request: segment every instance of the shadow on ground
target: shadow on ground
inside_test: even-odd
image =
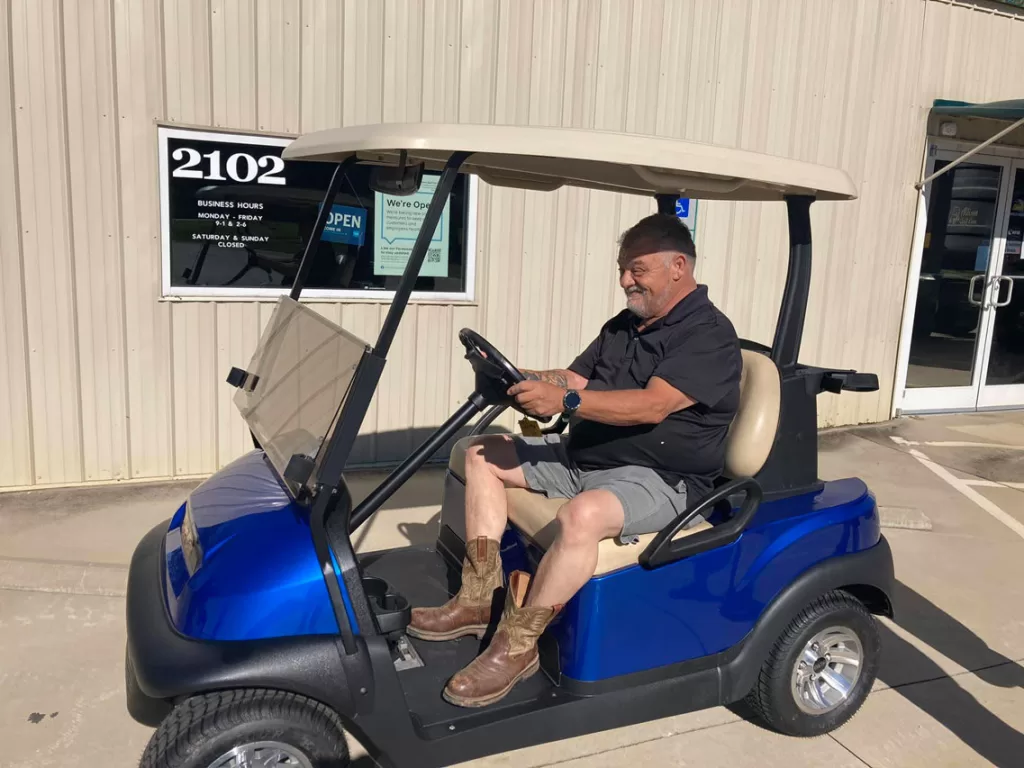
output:
[[[883,682],[889,683],[897,692],[949,730],[979,755],[1000,768],[1020,767],[1024,751],[1024,735],[1004,722],[952,679],[939,697],[920,683],[947,677],[946,673],[922,652],[883,626],[883,651],[888,658],[884,662]],[[989,684],[998,687],[1024,687],[1024,669],[1016,662],[991,649],[980,637],[930,601],[901,582],[897,582],[894,598],[896,622],[900,627]],[[894,670],[913,670],[915,682],[888,681]]]
[[[965,690],[927,655],[881,623],[883,658],[880,680],[954,734],[980,756],[998,768],[1019,768],[1024,752],[1024,735],[1006,723]],[[976,634],[934,604],[901,582],[896,582],[894,597],[895,624],[991,685],[1001,687],[1024,687],[1024,669],[1016,662],[994,651]],[[760,727],[764,727],[745,703],[741,702],[728,708],[735,714]],[[927,682],[947,680],[940,696]]]

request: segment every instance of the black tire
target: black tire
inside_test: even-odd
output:
[[[207,768],[235,747],[261,742],[279,742],[302,754],[313,768],[344,768],[349,765],[349,755],[340,719],[329,707],[299,695],[280,691],[253,689],[241,689],[194,696],[180,703],[161,724],[150,740],[140,762],[140,768]]]
[[[807,737],[828,733],[849,720],[858,710],[870,691],[878,672],[881,641],[875,619],[860,601],[844,591],[832,591],[814,601],[793,620],[776,642],[762,666],[755,686],[745,701],[767,725],[784,734]],[[858,675],[845,700],[829,711],[819,714],[811,714],[801,709],[792,690],[792,675],[805,647],[818,633],[832,627],[840,627],[853,632],[861,643],[861,662]]]

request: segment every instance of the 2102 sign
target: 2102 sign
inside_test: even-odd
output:
[[[181,163],[172,169],[172,177],[220,181],[232,180],[241,183],[248,183],[255,180],[258,184],[279,185],[284,186],[288,182],[282,174],[286,163],[279,156],[267,154],[257,158],[245,152],[238,152],[230,155],[222,167],[222,152],[218,150],[203,154],[191,147],[179,147],[171,152],[171,160]],[[228,176],[223,176],[222,169]]]

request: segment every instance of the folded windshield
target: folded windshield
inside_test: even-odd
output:
[[[298,454],[315,460],[348,393],[358,364],[368,345],[363,341],[325,318],[313,310],[287,297],[281,297],[247,369],[250,376],[246,384],[235,395],[234,401],[244,419],[280,476],[284,477],[285,469],[293,456]],[[299,489],[288,482],[294,496]]]

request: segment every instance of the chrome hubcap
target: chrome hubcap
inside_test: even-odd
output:
[[[798,708],[809,715],[821,715],[832,711],[847,699],[859,679],[863,658],[863,647],[859,638],[851,629],[836,626],[828,628],[818,633],[806,644],[795,665],[791,679],[791,690]]]
[[[309,759],[297,749],[284,743],[269,741],[262,741],[238,746],[216,759],[208,768],[312,768]]]

